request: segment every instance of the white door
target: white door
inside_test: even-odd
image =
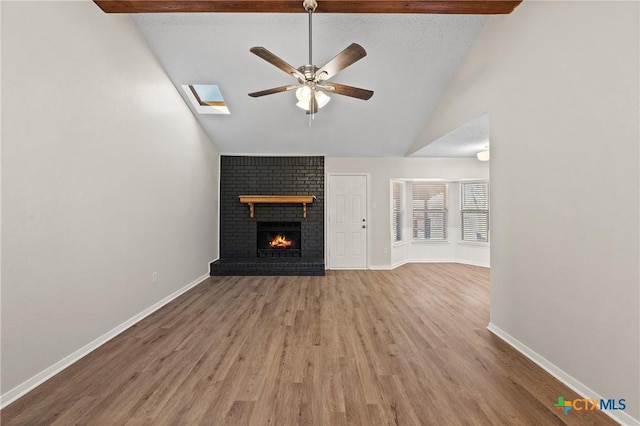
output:
[[[330,269],[366,269],[367,265],[367,175],[329,175],[329,213],[328,234],[329,244],[328,263]]]

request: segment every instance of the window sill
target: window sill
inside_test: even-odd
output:
[[[407,243],[406,241],[400,241],[398,242],[394,242],[392,245],[393,248],[401,246],[408,244]]]
[[[451,244],[451,242],[447,240],[425,240],[415,239],[411,242],[414,244],[431,244],[438,245],[447,244]]]
[[[490,243],[488,242],[480,242],[464,241],[460,241],[459,240],[458,245],[462,245],[478,247],[490,247]]]

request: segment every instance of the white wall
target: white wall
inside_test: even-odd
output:
[[[627,410],[611,413],[625,423],[640,420],[640,376],[639,169],[639,2],[525,2],[510,15],[490,18],[448,88],[415,149],[488,110],[490,114],[492,239],[491,254],[491,320],[493,329],[538,360],[588,397],[626,398]]]
[[[410,261],[445,260],[454,260],[439,251],[449,250],[453,256],[456,243],[445,243],[438,246],[432,244],[428,246],[409,243],[395,247],[391,244],[390,183],[391,179],[400,178],[423,178],[456,180],[460,179],[489,178],[489,165],[476,159],[408,158],[336,158],[329,157],[325,159],[326,173],[370,173],[369,212],[369,263],[372,268],[387,268]],[[487,248],[472,247],[480,253]],[[458,235],[454,229],[454,235]],[[484,258],[481,253],[480,259]]]
[[[91,1],[77,2],[2,2],[2,358],[1,394],[15,396],[30,380],[84,346],[182,288],[207,275],[209,261],[217,257],[217,206],[218,154],[171,83],[127,15],[106,15]],[[151,282],[152,272],[158,272],[157,284]]]

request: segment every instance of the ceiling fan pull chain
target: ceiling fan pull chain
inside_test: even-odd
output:
[[[313,91],[312,90],[311,95],[309,102],[310,119],[309,126],[311,127],[312,120],[314,119],[315,110],[314,109],[314,104],[315,92]]]

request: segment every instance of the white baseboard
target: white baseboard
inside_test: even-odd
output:
[[[466,260],[456,260],[455,263],[465,264],[466,265],[477,266],[481,267],[490,268],[490,264],[487,262],[468,261]]]
[[[406,263],[460,263],[453,259],[410,259],[405,262]]]
[[[390,265],[389,269],[392,270],[396,268],[400,267],[409,263],[411,262],[408,260],[402,260],[402,261],[394,263],[395,264]]]
[[[69,355],[12,389],[1,395],[0,396],[0,409],[4,408],[22,396],[96,349],[143,319],[184,293],[202,282],[210,276],[207,273],[178,290],[141,312]]]
[[[390,265],[370,265],[369,269],[372,270],[390,270],[394,269],[394,267]]]
[[[489,263],[468,260],[452,259],[429,260],[419,259],[411,259],[404,263],[455,263],[489,268],[490,267]]]
[[[591,399],[606,399],[579,381],[515,338],[491,322],[487,325],[487,329],[522,354],[535,363],[554,377],[584,398]],[[640,425],[640,421],[621,411],[617,411],[603,410],[604,413],[620,424],[628,426]]]
[[[392,270],[396,268],[404,265],[410,262],[406,261],[408,260],[404,260],[394,264],[388,265],[371,265],[370,264],[369,269],[374,270]]]
[[[491,266],[482,262],[465,261],[448,259],[431,260],[419,259],[410,259],[398,262],[391,265],[371,265],[368,269],[375,270],[392,270],[406,264],[415,263],[457,263],[469,265],[489,268]]]
[[[329,268],[324,269],[327,270],[366,270],[371,268],[361,267],[331,267]]]

